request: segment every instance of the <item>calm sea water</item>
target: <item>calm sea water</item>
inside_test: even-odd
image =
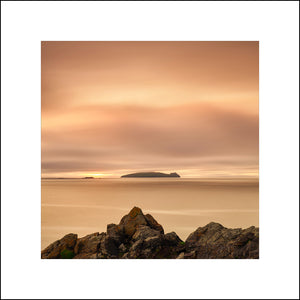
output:
[[[68,233],[77,233],[80,237],[95,232],[105,232],[107,224],[114,223],[118,224],[123,215],[127,214],[134,205],[141,208],[145,214],[149,213],[164,227],[165,233],[175,231],[184,241],[189,234],[200,226],[203,226],[212,221],[221,223],[225,227],[236,227],[243,228],[259,225],[259,186],[257,180],[241,179],[232,180],[208,179],[160,178],[124,178],[116,179],[41,179],[42,191],[41,215],[42,219],[41,230],[41,249]]]

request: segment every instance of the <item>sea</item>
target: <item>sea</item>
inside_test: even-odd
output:
[[[127,214],[135,206],[141,208],[144,214],[150,214],[163,226],[165,233],[174,231],[184,241],[194,230],[211,222],[217,222],[228,228],[246,228],[252,226],[259,226],[259,179],[232,178],[228,179],[204,178],[121,178],[117,179],[95,178],[93,179],[41,179],[41,248],[43,249],[51,243],[61,238],[68,233],[76,233],[80,237],[96,232],[105,232],[107,225],[113,223],[118,224],[123,216]]]

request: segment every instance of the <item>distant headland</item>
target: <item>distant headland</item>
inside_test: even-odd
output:
[[[181,176],[175,172],[169,174],[158,172],[137,172],[139,173],[134,173],[121,176],[121,178],[141,178],[158,177],[175,177],[179,178]]]

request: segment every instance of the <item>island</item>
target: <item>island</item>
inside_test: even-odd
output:
[[[85,177],[82,179],[94,179],[94,177]]]
[[[174,172],[169,174],[158,172],[137,172],[139,173],[134,173],[121,176],[121,178],[138,178],[161,177],[175,177],[179,178],[181,176]]]

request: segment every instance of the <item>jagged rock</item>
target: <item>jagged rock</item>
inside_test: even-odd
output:
[[[212,222],[203,227],[199,227],[196,231],[190,234],[185,243],[186,251],[184,258],[258,258],[259,234],[258,228],[253,226],[245,230],[239,229],[229,229],[224,227],[220,224]]]
[[[164,239],[168,245],[169,244],[171,246],[175,246],[179,244],[183,243],[183,242],[178,236],[175,232],[170,232],[172,233],[166,233],[168,234],[164,235]]]
[[[156,230],[162,233],[164,233],[162,226],[159,224],[157,222],[151,215],[147,215],[145,216],[140,208],[136,207],[134,207],[129,213],[129,214],[123,217],[120,222],[118,226],[119,233],[124,233],[127,237],[131,238],[134,234],[136,230],[139,225],[144,225]]]
[[[109,236],[106,235],[104,239],[101,242],[100,247],[100,251],[105,257],[106,258],[117,258],[118,256],[119,251],[114,239]]]
[[[242,228],[231,229],[225,228],[220,224],[212,222],[203,227],[200,227],[188,236],[184,243],[175,232],[165,234],[162,226],[150,215],[144,215],[140,208],[134,207],[130,212],[121,219],[119,225],[113,224],[108,224],[106,233],[94,233],[78,239],[76,234],[68,234],[61,239],[51,244],[41,252],[42,258],[69,258],[104,259],[109,258],[138,259],[164,259],[169,258],[174,259],[230,258],[259,258],[259,229],[253,226],[243,230]]]
[[[151,236],[153,237],[149,237],[145,239],[144,243],[144,247],[147,249],[156,249],[161,246],[162,239],[161,236]]]
[[[72,256],[72,252],[74,257],[74,252],[73,250],[75,246],[77,239],[77,234],[75,234],[71,233],[66,235],[61,239],[51,244],[41,252],[41,258],[54,259],[63,258],[63,251],[68,251],[69,255]]]
[[[132,245],[129,250],[129,252],[127,258],[152,258],[153,256],[153,252],[159,247],[162,241],[162,234],[158,231],[147,226],[143,225],[139,225],[136,230],[136,231],[132,237]]]
[[[164,235],[160,234],[158,231],[154,231],[152,236],[147,237],[138,239],[132,246],[129,251],[127,258],[176,258],[179,254],[179,253],[183,251],[185,246],[183,242],[174,232]],[[142,229],[143,229],[148,226],[143,226]]]
[[[130,252],[134,252],[139,249],[141,249],[141,247],[144,241],[142,240],[138,240],[130,247],[129,251],[130,249]]]
[[[96,258],[100,248],[101,241],[105,238],[105,234],[96,232],[96,233],[91,234],[77,240],[77,241],[76,245],[74,249],[75,257],[73,258],[77,259],[84,258],[84,259],[89,258]]]
[[[147,224],[149,227],[154,229],[158,231],[163,234],[164,234],[164,230],[162,226],[149,214],[146,214],[145,216],[147,223]]]
[[[128,253],[127,258],[133,259],[140,258],[153,258],[153,252],[158,245],[159,247],[159,243],[160,237],[158,236],[153,236],[155,237],[150,237],[144,240],[145,239],[140,239],[135,242],[134,243],[130,248]]]
[[[149,237],[158,236],[161,234],[159,231],[153,229],[148,226],[142,225],[138,225],[140,226],[137,226],[136,230],[133,236],[132,235],[132,240],[135,241],[140,239],[144,240]]]
[[[120,230],[120,227],[118,225],[114,224],[111,224],[107,225],[107,235],[114,240],[115,244],[118,246],[122,243],[124,239],[124,235],[123,230]]]
[[[121,220],[119,224],[119,228],[122,230],[123,229],[124,234],[129,237],[132,237],[135,232],[138,225],[147,225],[147,221],[146,221],[145,217],[140,208],[134,207],[129,213],[128,215],[124,216]]]
[[[231,257],[234,258],[239,258],[243,257],[248,258],[259,258],[259,230],[253,226],[242,231],[240,235],[232,242],[232,247],[231,245],[232,252]]]

